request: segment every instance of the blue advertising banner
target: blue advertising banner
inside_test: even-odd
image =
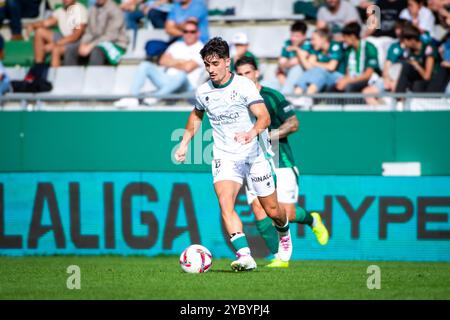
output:
[[[183,249],[193,243],[199,243],[209,248],[215,257],[233,258],[234,254],[221,221],[219,208],[213,188],[211,175],[207,173],[154,173],[142,172],[106,173],[102,172],[90,173],[0,173],[0,255],[34,255],[79,254],[94,255],[105,254],[138,255],[180,254]],[[299,203],[309,211],[316,210],[320,212],[330,232],[330,242],[325,246],[319,245],[309,227],[291,224],[294,247],[293,259],[376,260],[450,261],[450,177],[388,177],[366,176],[301,176]],[[261,257],[270,254],[256,230],[254,217],[246,201],[245,194],[242,190],[237,199],[236,210],[241,217],[254,254]]]

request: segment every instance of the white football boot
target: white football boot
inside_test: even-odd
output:
[[[243,255],[237,254],[238,259],[232,262],[231,264],[231,268],[235,271],[249,271],[253,270],[257,268],[257,264],[253,258],[250,254]]]
[[[282,261],[286,262],[290,260],[292,254],[293,248],[292,241],[289,229],[287,235],[283,236],[282,237],[279,233],[279,237],[278,258]]]

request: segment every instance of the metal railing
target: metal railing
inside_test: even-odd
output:
[[[353,110],[370,111],[405,111],[438,110],[450,110],[450,96],[442,93],[385,93],[381,95],[354,93],[322,93],[311,95],[289,95],[285,97],[299,110],[318,111],[332,110],[337,111],[349,111]],[[132,107],[128,108],[114,107],[113,103],[120,99],[133,97],[129,95],[77,95],[42,93],[33,94],[15,93],[0,96],[0,110],[6,111],[11,110],[69,110],[73,109],[92,110],[107,110],[136,109]],[[157,102],[151,105],[141,105],[138,109],[159,110],[163,107],[169,109],[191,109],[195,98],[193,93],[169,94],[158,98]],[[367,105],[365,98],[374,97],[379,99],[380,103],[376,105]],[[143,100],[147,98],[156,98],[151,94],[143,94],[136,98]]]

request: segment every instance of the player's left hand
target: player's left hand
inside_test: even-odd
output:
[[[246,144],[250,142],[254,139],[256,135],[252,132],[254,131],[251,131],[247,132],[240,132],[235,134],[235,141],[236,141],[242,144]]]

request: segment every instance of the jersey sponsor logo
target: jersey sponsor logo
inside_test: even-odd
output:
[[[252,182],[262,182],[271,178],[272,176],[272,174],[270,173],[263,176],[257,177],[251,177]]]
[[[222,114],[217,115],[209,114],[209,117],[210,121],[215,122],[222,124],[226,124],[233,123],[237,122],[237,120],[240,116],[238,112],[232,112],[234,113]]]

